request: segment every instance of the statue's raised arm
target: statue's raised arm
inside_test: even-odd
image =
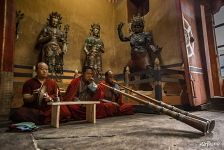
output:
[[[122,29],[124,25],[123,21],[122,23],[121,21],[118,25],[117,29],[119,37],[119,39],[123,42],[130,41],[130,37],[125,37],[123,33]]]
[[[131,72],[135,71],[139,71],[144,70],[150,67],[150,66],[154,66],[154,62],[157,57],[160,59],[161,59],[160,54],[161,48],[154,44],[153,37],[151,32],[145,32],[144,29],[144,21],[142,17],[138,15],[136,16],[134,16],[131,21],[131,33],[129,37],[126,37],[123,35],[122,28],[124,24],[122,23],[119,24],[117,30],[118,30],[118,34],[121,41],[130,41],[131,53],[131,61],[129,61],[128,65],[130,69]]]

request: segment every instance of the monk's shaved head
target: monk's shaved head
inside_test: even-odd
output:
[[[49,77],[48,76],[48,65],[47,64],[43,62],[38,62],[40,63],[37,63],[36,67],[37,77],[41,79]]]
[[[113,75],[113,72],[111,70],[107,70],[109,71],[105,72],[105,77],[108,77],[108,75]]]
[[[38,69],[39,68],[43,66],[48,68],[48,65],[44,62],[38,62],[36,65],[36,72]]]
[[[111,85],[115,84],[113,83],[114,77],[113,72],[111,70],[107,70],[109,71],[105,72],[105,79],[106,83],[110,84]]]

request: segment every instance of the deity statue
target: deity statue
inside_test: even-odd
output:
[[[98,76],[99,77],[102,72],[102,53],[104,53],[104,44],[100,37],[100,25],[98,24],[92,24],[91,27],[90,32],[90,36],[85,40],[84,51],[86,55],[86,59],[84,65],[93,68],[96,72],[96,73]]]
[[[62,22],[61,23],[62,18],[60,14],[57,12],[52,12],[47,19],[47,24],[43,29],[40,34],[38,38],[38,45],[41,50],[40,57],[39,61],[45,62],[49,67],[49,72],[57,77],[61,76],[63,73],[63,65],[64,65],[63,61],[63,57],[64,55],[67,51],[67,36],[69,28],[68,24],[64,26],[64,30],[61,30],[61,26]]]
[[[20,34],[19,30],[20,26],[19,28],[20,25],[20,21],[24,18],[24,13],[23,13],[19,10],[17,11],[16,12],[16,40],[20,39],[19,38],[19,34]]]
[[[161,62],[161,58],[160,53],[162,48],[161,48],[154,44],[153,38],[151,33],[149,32],[144,32],[144,23],[143,18],[138,15],[136,16],[134,16],[131,22],[131,32],[130,36],[127,37],[123,35],[122,28],[124,24],[124,23],[121,22],[118,26],[117,30],[118,30],[119,39],[123,42],[125,42],[130,41],[131,51],[131,60],[128,65],[130,69],[131,72],[134,72],[143,70],[154,66],[154,62],[157,57]]]

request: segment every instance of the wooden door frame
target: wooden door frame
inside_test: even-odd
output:
[[[187,89],[188,96],[189,100],[189,104],[192,106],[194,106],[193,99],[193,94],[191,84],[190,77],[191,79],[190,74],[189,65],[188,60],[187,51],[186,47],[184,34],[183,21],[182,15],[181,0],[176,0],[177,11],[178,23],[178,27],[179,35],[180,45],[181,53],[184,65],[185,78]]]
[[[223,82],[221,78],[221,76],[219,68],[219,62],[217,58],[217,52],[215,44],[215,40],[213,24],[213,17],[211,8],[208,1],[204,0],[194,2],[196,22],[197,26],[198,36],[200,36],[200,38],[198,42],[201,55],[202,62],[202,67],[204,71],[204,79],[206,87],[206,93],[208,100],[216,96],[223,96],[222,90],[221,90]],[[179,35],[181,52],[184,64],[185,73],[185,77],[189,99],[190,106],[194,106],[194,102],[192,89],[190,79],[190,74],[189,63],[187,58],[187,54],[184,37],[183,23],[182,12],[181,4],[181,0],[176,0],[178,19],[179,29]]]
[[[222,85],[223,87],[223,81],[221,77],[221,76],[217,51],[215,34],[213,25],[214,20],[211,6],[209,2],[205,0],[201,0],[200,2],[197,2],[197,6],[199,10],[198,22],[202,22],[200,23],[198,29],[202,32],[200,45],[205,47],[202,49],[204,49],[205,61],[204,65],[207,71],[207,77],[208,81],[207,81],[209,89],[208,93],[210,98],[212,98],[216,96],[223,96]]]

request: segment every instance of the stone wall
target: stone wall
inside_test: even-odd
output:
[[[3,72],[3,70],[0,74],[0,81],[1,79],[0,84],[1,82],[0,87],[0,109],[1,107],[0,112],[0,121],[2,120],[6,120],[8,118],[8,114],[10,110],[10,103],[13,97],[13,73],[11,72]]]

